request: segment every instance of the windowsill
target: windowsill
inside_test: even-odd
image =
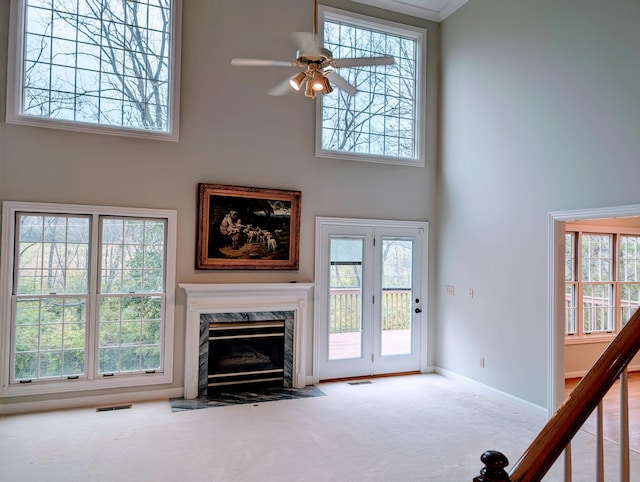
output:
[[[122,127],[63,120],[43,118],[23,115],[9,115],[7,118],[7,123],[34,127],[49,128],[71,131],[96,134],[100,134],[166,141],[178,142],[179,138],[177,132],[154,131]]]
[[[120,375],[116,378],[92,380],[81,379],[77,380],[53,381],[42,381],[26,384],[11,384],[0,389],[0,398],[7,397],[27,396],[34,395],[41,395],[110,389],[148,386],[169,384],[173,382],[173,378],[170,374],[164,373],[153,373],[155,374],[138,375]]]
[[[582,335],[580,336],[565,336],[565,345],[591,344],[600,343],[609,343],[618,333],[607,333],[605,334]]]
[[[317,147],[316,153],[316,157],[322,158],[337,159],[384,164],[388,164],[400,166],[419,167],[425,167],[425,161],[423,157],[417,159],[403,158],[395,158],[383,156],[378,156],[361,154],[350,152],[345,152],[326,150]]]

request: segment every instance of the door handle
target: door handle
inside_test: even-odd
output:
[[[421,308],[415,308],[415,313],[420,313],[422,312]]]

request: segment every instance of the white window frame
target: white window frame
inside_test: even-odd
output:
[[[415,129],[414,150],[416,154],[415,158],[405,158],[380,155],[380,156],[343,151],[322,149],[323,123],[323,105],[322,96],[316,96],[316,157],[331,158],[418,167],[424,167],[426,155],[426,93],[427,47],[427,33],[425,29],[324,6],[318,6],[318,33],[322,42],[324,35],[324,25],[325,19],[346,23],[367,29],[376,30],[413,39],[417,44],[415,99]],[[336,88],[336,92],[328,95],[339,95]]]
[[[173,361],[176,263],[177,211],[173,210],[100,206],[27,202],[4,201],[2,213],[2,236],[1,240],[2,256],[0,268],[0,397],[7,397],[75,392],[90,390],[147,386],[173,383]],[[20,212],[51,214],[87,215],[93,217],[90,250],[95,251],[99,245],[98,220],[101,216],[119,216],[152,218],[166,220],[166,242],[165,301],[162,346],[162,371],[151,373],[120,373],[116,376],[108,377],[97,376],[97,367],[94,373],[88,373],[86,378],[61,380],[42,380],[32,383],[11,383],[11,352],[13,327],[12,310],[12,296],[14,280],[14,266],[17,260],[15,251],[16,215]],[[89,323],[97,328],[97,289],[87,295],[94,299],[86,309],[94,311],[89,317]],[[97,344],[89,347],[87,357],[93,357],[97,351]],[[95,278],[99,277],[99,273],[90,271],[90,277]],[[98,281],[90,281],[94,286]]]
[[[181,47],[182,0],[172,0],[171,51],[170,55],[169,80],[168,130],[163,132],[134,128],[88,123],[77,121],[22,115],[23,63],[24,31],[25,12],[27,0],[10,0],[7,75],[7,100],[6,123],[92,133],[170,141],[178,142],[179,138],[179,132]]]
[[[570,284],[574,286],[574,297],[576,305],[576,333],[566,333],[566,316],[565,323],[564,340],[567,345],[575,344],[598,343],[611,341],[618,334],[622,327],[622,316],[620,302],[620,289],[623,284],[630,284],[620,280],[620,255],[619,250],[620,236],[640,236],[640,228],[590,225],[588,224],[572,223],[571,227],[567,227],[566,232],[573,234],[574,242],[574,256],[573,260],[574,280],[564,282],[565,287]],[[612,239],[611,243],[612,257],[611,264],[612,280],[599,282],[584,282],[581,278],[581,269],[580,262],[582,258],[581,249],[581,243],[582,235],[610,235]],[[582,287],[586,284],[607,284],[612,286],[612,297],[613,331],[596,331],[588,333],[584,331],[584,318],[582,306]]]

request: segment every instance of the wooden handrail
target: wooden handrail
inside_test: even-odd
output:
[[[509,472],[509,482],[536,482],[542,479],[572,439],[640,349],[640,308],[634,314],[620,332],[611,342],[589,371],[570,394]],[[488,482],[495,479],[486,478],[475,479]]]

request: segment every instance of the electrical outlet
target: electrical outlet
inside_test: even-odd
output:
[[[468,293],[469,296],[472,300],[474,297],[474,290],[473,288],[469,288]]]
[[[451,285],[447,285],[445,288],[445,291],[446,295],[451,296],[455,296],[455,287]]]
[[[480,368],[484,368],[485,366],[485,357],[480,357],[479,364]]]

